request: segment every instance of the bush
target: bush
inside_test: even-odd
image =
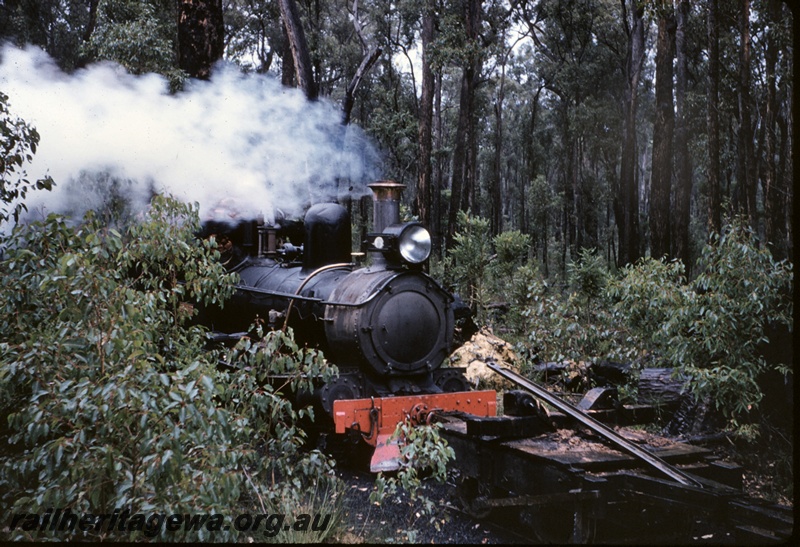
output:
[[[23,200],[30,189],[52,189],[53,180],[48,177],[32,182],[27,179],[27,175],[23,167],[26,162],[30,162],[36,151],[40,138],[38,132],[24,121],[11,113],[8,103],[8,96],[0,91],[0,228],[4,222],[13,218],[16,223],[21,213],[27,209]]]
[[[783,325],[792,330],[792,264],[786,261],[776,262],[765,247],[759,247],[752,231],[741,222],[733,221],[720,235],[713,235],[703,250],[698,264],[699,276],[692,282],[685,281],[682,264],[647,259],[625,269],[622,278],[609,286],[608,297],[615,302],[613,311],[631,333],[630,341],[635,345],[655,351],[666,365],[689,377],[689,388],[697,399],[709,399],[736,426],[749,411],[757,406],[763,395],[757,380],[769,367],[759,347],[769,342],[766,333],[769,327]],[[789,362],[770,365],[779,371],[788,372]]]
[[[491,275],[497,280],[501,282],[508,281],[515,270],[527,263],[529,250],[531,245],[531,237],[518,231],[508,231],[498,234],[493,240],[493,244],[495,251],[494,259],[491,264]],[[502,288],[502,284],[497,286]]]
[[[389,498],[397,502],[400,488],[410,496],[409,512],[415,517],[408,519],[408,528],[397,531],[404,534],[409,543],[415,543],[417,531],[413,529],[417,519],[426,517],[428,525],[433,525],[437,531],[440,530],[440,513],[442,508],[429,498],[422,477],[430,478],[442,485],[446,481],[449,463],[456,458],[454,451],[440,434],[440,424],[422,425],[413,425],[408,419],[397,424],[393,438],[398,440],[401,446],[400,469],[395,475],[387,477],[380,472],[376,478],[374,490],[370,494],[370,502],[380,505]]]
[[[530,266],[524,265],[525,235],[509,232],[494,238],[495,258],[491,261],[487,221],[460,213],[457,245],[450,251],[444,272],[464,291],[482,323],[487,321],[485,305],[489,298],[507,299],[511,307],[504,320],[513,333],[526,333],[526,339],[517,348],[530,362],[611,360],[670,367],[688,379],[688,388],[697,399],[709,400],[740,431],[745,432],[742,421],[764,396],[758,379],[769,370],[788,375],[791,363],[767,363],[762,350],[770,342],[767,333],[792,328],[793,267],[789,261],[776,262],[743,221],[733,220],[721,234],[712,235],[695,268],[700,274],[693,281],[687,280],[683,263],[646,258],[623,269],[617,277],[611,276],[603,259],[591,250],[581,250],[576,261],[568,265],[569,283],[566,293],[553,288]]]
[[[619,336],[618,327],[604,304],[605,289],[609,274],[604,262],[592,250],[581,250],[578,260],[568,265],[570,283],[566,295],[554,289],[543,279],[535,279],[529,284],[528,291],[530,302],[524,313],[529,322],[528,345],[528,357],[536,362],[559,361],[570,360],[575,362],[596,360],[600,358],[619,358]]]
[[[489,232],[489,221],[480,217],[475,217],[459,210],[457,218],[457,231],[454,237],[455,246],[448,251],[447,257],[443,260],[443,271],[446,283],[462,296],[476,315],[476,322],[483,323],[485,319],[485,305],[487,300],[486,277],[491,251]]]
[[[193,207],[158,197],[144,219],[120,234],[89,216],[82,225],[72,228],[55,215],[40,223],[17,227],[9,238],[7,255],[0,265],[0,365],[1,419],[9,428],[0,432],[0,499],[4,513],[44,513],[49,507],[99,515],[126,509],[133,513],[261,513],[268,507],[297,508],[308,502],[304,493],[332,480],[330,462],[318,452],[300,451],[305,436],[296,423],[309,409],[294,410],[280,391],[306,387],[311,376],[334,374],[318,353],[298,349],[289,333],[268,333],[260,340],[245,339],[227,354],[228,371],[218,371],[219,353],[206,351],[204,329],[190,324],[195,310],[185,302],[221,303],[233,290],[233,279],[218,262],[214,243],[193,238],[199,222]],[[66,532],[27,530],[16,528],[9,539],[108,537],[106,529]],[[235,530],[202,530],[185,534],[160,532],[160,539],[241,539]],[[279,371],[287,378],[285,387],[258,382],[260,376]],[[132,532],[118,539],[138,539],[144,532]]]
[[[764,396],[758,379],[769,369],[788,374],[790,363],[768,363],[761,349],[770,342],[766,334],[780,326],[792,330],[792,264],[786,261],[776,262],[765,247],[759,247],[752,231],[741,222],[733,221],[721,235],[714,235],[704,248],[696,269],[701,273],[692,281],[686,280],[683,263],[646,258],[623,269],[619,277],[611,277],[602,261],[589,251],[581,252],[577,261],[569,265],[570,290],[566,295],[555,291],[542,279],[533,279],[528,286],[528,302],[523,313],[528,331],[527,357],[533,361],[595,361],[603,359],[640,363],[645,359],[656,366],[674,367],[676,373],[688,377],[688,388],[697,400],[708,400],[740,431],[745,432],[742,421]]]

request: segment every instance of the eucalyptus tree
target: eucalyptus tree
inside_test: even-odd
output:
[[[523,4],[520,14],[534,43],[534,78],[544,89],[541,105],[548,113],[545,118],[552,124],[554,140],[547,160],[555,166],[550,173],[555,194],[561,196],[561,216],[557,220],[561,238],[562,265],[582,247],[597,247],[600,242],[600,219],[607,207],[608,192],[603,190],[616,182],[620,138],[612,138],[621,132],[621,116],[617,111],[618,105],[623,103],[622,73],[619,61],[624,50],[625,38],[608,3],[594,0],[582,0],[565,3],[552,1]]]
[[[675,94],[676,114],[674,130],[675,174],[675,182],[671,229],[671,255],[683,262],[688,268],[690,264],[689,244],[690,236],[690,206],[693,178],[691,157],[689,151],[689,129],[690,117],[687,111],[688,75],[688,52],[690,4],[688,0],[678,0],[675,12],[676,22],[675,49],[676,60],[675,65]]]
[[[477,0],[465,0],[462,4],[462,12],[464,33],[462,70],[459,100],[458,120],[453,148],[451,180],[451,198],[448,219],[448,242],[452,244],[452,239],[455,234],[458,212],[468,209],[470,195],[475,186],[477,162],[477,141],[476,90],[483,63],[483,58],[480,43],[481,24],[483,13],[481,2]]]
[[[740,37],[739,50],[739,71],[738,102],[737,106],[738,114],[737,164],[736,173],[738,184],[733,196],[734,208],[745,213],[752,229],[757,229],[757,221],[756,198],[757,190],[755,178],[755,160],[751,89],[752,85],[751,66],[751,57],[752,41],[750,28],[751,6],[751,0],[741,0],[738,24]]]
[[[788,253],[787,201],[786,196],[789,190],[787,182],[790,176],[791,154],[789,149],[788,138],[791,126],[791,93],[787,91],[791,83],[787,55],[788,50],[786,19],[783,12],[788,8],[782,6],[778,0],[767,0],[764,10],[764,47],[763,51],[764,65],[763,84],[766,96],[763,103],[764,129],[763,173],[762,180],[764,195],[765,238],[769,243],[773,254],[780,258],[786,257]]]
[[[657,22],[657,36],[655,96],[655,117],[653,133],[653,147],[650,208],[649,213],[649,226],[651,257],[671,256],[670,246],[671,226],[671,207],[670,203],[672,180],[674,112],[673,99],[673,66],[676,23],[672,4],[672,0],[658,0],[654,5]]]
[[[636,181],[637,138],[636,121],[640,80],[646,53],[645,48],[644,5],[636,0],[625,0],[620,2],[622,10],[620,21],[626,37],[625,52],[622,65],[625,88],[623,103],[623,143],[619,182],[615,192],[615,202],[614,206],[619,235],[619,263],[623,265],[635,262],[640,255],[639,202],[639,187]]]
[[[177,21],[178,13],[176,3],[166,0],[149,0],[145,2],[136,2],[132,0],[103,0],[93,6],[91,23],[84,35],[84,40],[80,49],[84,62],[94,62],[102,60],[109,60],[118,63],[134,74],[153,72],[168,76],[174,89],[179,86],[186,74],[179,69]]]
[[[504,155],[510,167],[514,169],[514,175],[506,189],[505,207],[510,227],[531,235],[532,256],[539,257],[544,272],[549,272],[548,246],[552,227],[560,227],[558,211],[562,209],[556,185],[551,183],[558,148],[555,142],[555,126],[550,121],[550,110],[546,108],[549,100],[546,84],[537,71],[533,46],[529,41],[520,45],[510,57],[507,72],[507,135]]]
[[[261,73],[273,73],[280,77],[282,55],[286,47],[285,32],[277,22],[280,21],[280,10],[277,3],[260,0],[229,0],[224,4],[225,44],[225,58],[240,65],[243,70]]]
[[[20,47],[30,44],[38,46],[48,52],[57,62],[62,69],[70,70],[87,61],[80,48],[91,36],[94,26],[92,22],[93,17],[92,13],[96,11],[99,0],[86,1],[82,0],[7,0],[0,3],[0,40],[8,41]]]
[[[212,65],[222,58],[224,49],[224,30],[222,0],[179,0],[178,5],[177,41],[178,49],[178,66],[191,77],[202,79],[210,78]]]
[[[433,203],[434,190],[432,186],[433,111],[434,105],[435,81],[433,68],[431,60],[431,50],[435,35],[435,5],[433,0],[424,0],[422,6],[420,36],[421,58],[421,88],[418,115],[418,165],[416,209],[423,224],[431,227],[433,218],[438,215],[438,204]],[[438,234],[438,230],[434,229],[434,234]],[[436,241],[438,247],[440,242]]]
[[[318,85],[314,77],[308,45],[297,5],[294,0],[279,0],[281,19],[287,35],[289,48],[291,52],[297,86],[305,93],[307,98],[312,101],[318,97]]]
[[[720,66],[719,23],[717,14],[718,10],[718,0],[708,0],[706,13],[708,49],[708,80],[707,103],[708,167],[708,195],[707,222],[710,230],[719,233],[721,229],[720,157],[719,97]]]

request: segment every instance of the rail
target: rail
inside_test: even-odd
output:
[[[515,372],[488,361],[487,366],[492,370],[507,379],[525,389],[560,411],[572,417],[621,449],[645,462],[663,474],[683,485],[703,488],[703,483],[673,466],[657,456],[622,437],[607,426],[590,417],[578,408],[548,392],[548,391]]]

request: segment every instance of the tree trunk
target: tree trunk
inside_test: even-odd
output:
[[[465,179],[467,147],[466,136],[471,108],[470,104],[473,87],[473,76],[470,67],[464,67],[462,75],[459,111],[452,157],[451,188],[450,205],[448,219],[447,249],[452,248],[453,238],[456,232],[458,214],[462,206],[462,195],[465,185]]]
[[[291,51],[297,87],[303,90],[309,100],[314,101],[318,96],[318,88],[313,77],[313,71],[308,48],[298,8],[294,0],[280,0],[279,2],[282,19]]]
[[[751,114],[751,103],[750,90],[751,82],[750,73],[751,69],[750,50],[751,43],[749,26],[750,14],[750,0],[742,0],[742,8],[739,21],[741,34],[739,58],[739,77],[740,83],[738,87],[739,125],[737,168],[739,207],[747,216],[750,226],[755,230],[757,226],[756,193],[754,142]]]
[[[179,0],[178,9],[178,64],[190,77],[208,80],[213,64],[221,59],[224,51],[224,32],[222,0]]]
[[[767,90],[765,121],[765,134],[764,143],[766,162],[764,173],[764,194],[765,232],[767,243],[773,255],[776,259],[786,258],[785,232],[786,228],[786,223],[784,199],[785,189],[780,188],[775,158],[777,145],[777,112],[776,69],[778,53],[774,34],[770,33],[767,38],[765,58],[765,71]],[[781,7],[779,0],[768,0],[768,18],[771,27],[778,27]]]
[[[444,209],[441,189],[445,187],[444,180],[444,175],[446,167],[446,162],[443,154],[437,154],[436,158],[432,184],[432,219],[433,243],[434,249],[438,249],[441,257],[445,237],[443,233],[443,219]],[[440,67],[435,74],[434,91],[434,149],[442,150],[444,141],[442,115],[442,71]]]
[[[719,233],[721,229],[721,201],[720,178],[720,149],[719,126],[719,99],[718,95],[719,83],[719,31],[717,17],[717,0],[708,0],[707,24],[709,80],[707,102],[708,152],[709,156],[708,175],[708,226],[711,231]]]
[[[619,266],[634,262],[639,256],[639,190],[636,178],[637,149],[636,118],[638,103],[638,87],[645,55],[644,42],[644,5],[636,0],[621,0],[623,19],[628,39],[624,68],[625,86],[623,105],[623,138],[620,174],[620,181],[616,189],[614,200],[614,207],[619,236]],[[628,15],[627,1],[631,3],[630,21]]]
[[[289,39],[285,25],[282,29],[283,41],[283,48],[281,54],[281,61],[282,65],[281,70],[281,85],[288,87],[293,87],[295,82],[295,67],[291,48],[289,44]]]
[[[434,9],[432,0],[426,0],[423,10],[422,19],[421,45],[422,49],[422,73],[421,92],[418,116],[418,177],[416,201],[416,208],[420,221],[426,226],[430,227],[432,218],[431,211],[431,206],[433,194],[432,181],[432,133],[434,94],[434,76],[430,61],[431,45],[434,38]]]
[[[493,168],[490,178],[489,190],[491,206],[491,214],[490,219],[491,235],[496,237],[502,230],[502,173],[503,125],[503,110],[505,75],[505,63],[506,57],[504,56],[501,72],[500,82],[494,107],[495,119],[495,134]]]
[[[689,135],[685,100],[686,96],[688,75],[686,34],[690,7],[689,0],[679,0],[676,15],[676,78],[675,82],[676,100],[675,151],[676,177],[676,185],[674,205],[674,213],[672,217],[673,236],[672,241],[672,256],[682,261],[688,276],[691,265],[689,246],[690,204],[692,188],[692,167],[688,144]]]
[[[544,86],[540,86],[531,101],[530,123],[528,127],[528,133],[529,137],[526,141],[526,157],[525,176],[520,179],[520,190],[521,198],[519,218],[520,228],[523,233],[533,233],[534,257],[538,248],[537,239],[541,238],[542,244],[542,262],[544,275],[547,276],[548,265],[547,260],[547,208],[545,203],[534,204],[532,210],[528,210],[527,198],[525,192],[525,188],[536,180],[537,174],[537,162],[535,141],[534,137],[536,129],[539,104],[539,99]]]
[[[346,90],[342,105],[342,124],[347,126],[350,122],[352,109],[354,105],[356,91],[367,72],[378,59],[382,53],[382,48],[377,47],[370,50],[366,39],[363,35],[363,27],[358,15],[358,0],[353,3],[353,21],[356,32],[360,40],[362,47],[363,58],[348,86]]]
[[[482,62],[481,55],[478,51],[482,9],[480,0],[466,0],[464,16],[467,40],[472,46],[472,50],[467,56],[462,75],[458,122],[454,147],[450,205],[447,247],[450,248],[455,234],[458,211],[465,210],[469,207],[476,176],[476,150],[475,89]]]
[[[649,222],[651,243],[651,256],[658,259],[670,255],[671,209],[670,205],[672,170],[672,141],[674,120],[673,107],[673,53],[675,22],[670,0],[662,0],[659,6],[658,33],[656,59],[655,116],[653,136],[653,149]]]
[[[350,122],[352,109],[354,105],[356,91],[362,80],[365,75],[382,54],[382,48],[376,48],[365,56],[357,69],[355,74],[348,86],[346,90],[342,108],[343,114],[342,121],[343,125],[348,125]]]
[[[567,266],[567,254],[572,258],[576,258],[575,249],[577,237],[577,224],[579,220],[576,210],[576,197],[579,192],[578,175],[577,137],[572,130],[570,119],[569,105],[568,101],[562,101],[562,120],[564,131],[565,152],[566,156],[564,198],[564,226],[565,234],[564,266]]]
[[[96,27],[97,19],[97,11],[100,0],[89,0],[89,18],[87,26],[84,32],[83,39],[84,42],[88,42],[90,39]]]

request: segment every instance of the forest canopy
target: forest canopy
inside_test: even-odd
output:
[[[384,175],[409,185],[406,198],[413,214],[432,227],[439,252],[452,246],[459,210],[489,219],[491,235],[514,229],[531,236],[531,255],[564,280],[568,265],[584,249],[597,248],[613,266],[621,267],[643,256],[679,258],[691,269],[711,231],[719,233],[725,220],[741,214],[778,260],[792,255],[792,14],[788,5],[777,0],[702,1],[672,0],[515,0],[447,2],[432,0],[373,1],[363,0],[207,0],[200,2],[108,0],[10,0],[0,4],[0,38],[19,45],[34,44],[44,49],[68,72],[105,59],[117,62],[132,74],[161,73],[179,90],[187,78],[208,78],[214,63],[225,59],[243,70],[270,74],[285,84],[340,105],[344,122],[361,125],[384,151]]]

